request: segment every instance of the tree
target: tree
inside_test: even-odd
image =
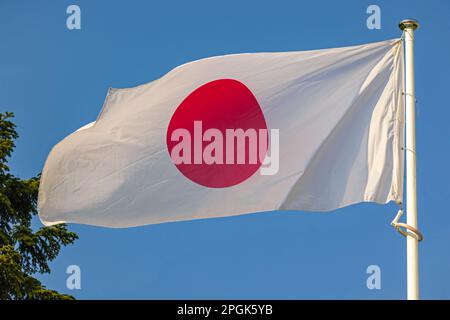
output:
[[[75,233],[68,231],[67,226],[63,224],[49,227],[42,227],[36,231],[32,229],[31,224],[33,216],[37,215],[37,201],[40,175],[30,179],[22,180],[11,174],[7,163],[15,147],[14,141],[18,138],[14,123],[10,119],[14,116],[11,112],[0,113],[0,299],[74,299],[69,295],[61,294],[42,285],[40,281],[31,276],[36,273],[50,273],[49,262],[55,259],[59,253],[62,246],[72,244],[78,237]]]

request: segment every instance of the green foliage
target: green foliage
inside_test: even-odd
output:
[[[75,233],[68,231],[67,226],[63,224],[49,227],[43,227],[36,231],[32,230],[31,223],[33,216],[37,215],[37,201],[39,185],[39,176],[26,180],[22,180],[11,174],[7,162],[15,147],[14,141],[18,138],[14,123],[10,120],[13,116],[11,112],[0,113],[0,299],[38,299],[42,300],[61,299],[72,299],[74,298],[46,288],[36,279],[31,276],[36,273],[50,273],[49,262],[56,258],[60,251],[61,247],[73,243],[78,237]]]

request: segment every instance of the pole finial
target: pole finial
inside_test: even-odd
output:
[[[414,30],[415,30],[419,27],[419,23],[417,20],[413,19],[404,19],[406,20],[402,20],[399,24],[399,28],[402,30],[410,28]]]

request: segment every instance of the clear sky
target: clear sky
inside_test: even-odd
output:
[[[419,19],[421,27],[416,33],[416,92],[418,97],[417,118],[419,225],[426,238],[420,245],[421,294],[424,299],[450,298],[450,188],[449,107],[450,41],[450,1],[443,1],[235,1],[187,0],[181,1],[90,1],[86,0],[34,1],[0,0],[0,111],[14,111],[20,135],[11,163],[12,172],[25,179],[39,173],[52,146],[73,131],[96,118],[109,87],[128,87],[152,81],[184,62],[215,55],[246,52],[302,50],[344,46],[401,37],[398,21],[411,17]],[[53,273],[39,277],[47,286],[80,298],[178,298],[182,299],[251,298],[296,299],[310,298],[403,299],[406,295],[406,240],[389,225],[397,210],[396,205],[359,204],[328,213],[286,212],[261,213],[224,218],[162,224],[126,229],[111,229],[78,225],[69,225],[81,237],[74,245],[67,247],[51,265]],[[66,267],[73,264],[80,266],[82,274],[82,290],[67,290],[66,285]],[[72,3],[81,7],[82,29],[69,31],[66,27],[66,9]],[[372,3],[381,7],[381,30],[368,30],[366,9]],[[374,264],[381,267],[381,290],[368,290],[366,268]]]

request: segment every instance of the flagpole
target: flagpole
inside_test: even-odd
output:
[[[416,150],[415,127],[415,95],[414,72],[414,31],[419,27],[419,23],[415,20],[411,19],[400,21],[399,28],[404,31],[405,59],[405,79],[406,83],[405,88],[405,126],[406,144],[405,148],[406,158],[406,202],[407,224],[413,228],[418,229],[417,209],[416,166]],[[411,236],[407,236],[407,300],[419,300],[419,281],[418,238]]]

